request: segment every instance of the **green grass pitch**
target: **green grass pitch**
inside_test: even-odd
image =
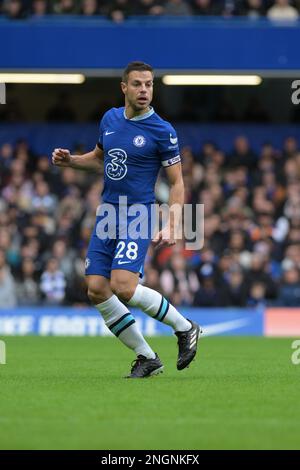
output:
[[[165,366],[165,372],[156,377],[139,380],[125,380],[121,377],[129,371],[133,354],[113,338],[6,337],[7,365],[0,365],[0,449],[165,449],[277,449],[300,448],[300,367],[291,363],[291,339],[279,339],[228,337],[201,338],[197,358],[190,368],[183,371],[177,371],[175,366],[177,351],[176,339],[172,337],[150,338],[150,343],[159,354]]]

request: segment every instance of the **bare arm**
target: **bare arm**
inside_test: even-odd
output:
[[[168,179],[170,185],[169,204],[169,220],[165,228],[164,228],[158,233],[153,241],[157,246],[161,246],[165,245],[170,246],[176,244],[176,238],[177,232],[180,227],[181,220],[182,216],[182,210],[184,202],[184,185],[182,175],[182,171],[181,162],[174,165],[165,168]]]
[[[97,145],[92,151],[82,155],[71,155],[69,150],[65,149],[58,148],[53,151],[52,156],[52,163],[57,166],[62,167],[69,167],[80,170],[85,170],[99,172],[102,166],[103,156],[103,151]]]
[[[184,202],[184,185],[182,175],[182,167],[180,162],[176,164],[165,168],[168,179],[170,186],[169,205],[170,207],[176,204],[180,205],[181,209],[182,209]]]

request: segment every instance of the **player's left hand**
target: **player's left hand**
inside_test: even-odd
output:
[[[174,231],[171,231],[169,227],[165,227],[165,228],[158,232],[152,241],[155,247],[156,248],[160,248],[166,246],[172,246],[176,244],[175,236],[173,232]]]

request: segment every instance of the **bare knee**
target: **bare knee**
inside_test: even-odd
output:
[[[120,299],[126,302],[128,302],[132,297],[134,295],[135,289],[127,283],[126,282],[122,283],[111,282],[111,289],[114,294]]]
[[[113,294],[110,288],[109,280],[101,276],[87,276],[88,288],[88,296],[92,304],[96,305],[109,299]]]
[[[134,275],[127,275],[126,276],[124,272],[119,275],[112,275],[110,283],[110,287],[113,293],[120,299],[125,302],[127,302],[131,299],[135,292],[138,281],[138,277]],[[132,274],[134,273],[129,273]]]

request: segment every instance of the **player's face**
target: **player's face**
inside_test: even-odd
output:
[[[126,104],[130,106],[135,111],[142,111],[147,109],[150,104],[152,100],[153,92],[153,77],[151,71],[133,71],[129,73],[127,83],[123,82],[121,84],[123,93],[125,94]]]

